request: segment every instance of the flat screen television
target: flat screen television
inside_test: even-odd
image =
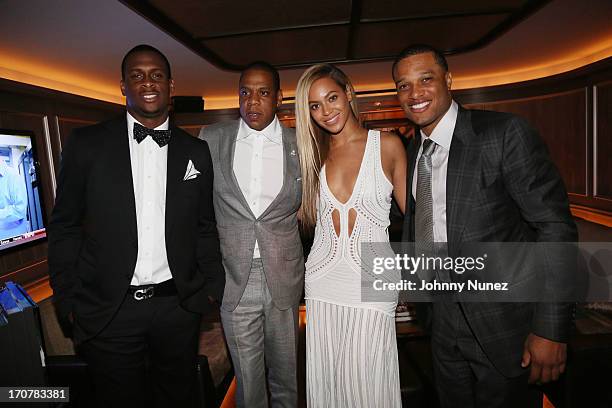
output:
[[[42,201],[41,186],[34,133],[27,131],[0,129],[0,252],[46,238],[45,217]]]

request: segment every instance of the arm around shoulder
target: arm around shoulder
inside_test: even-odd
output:
[[[206,130],[206,126],[204,126],[200,129],[199,133],[198,138],[202,140],[206,140],[207,138],[208,132]]]

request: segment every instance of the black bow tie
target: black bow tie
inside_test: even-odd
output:
[[[134,123],[133,131],[134,139],[140,144],[147,136],[151,136],[152,139],[161,147],[167,145],[170,139],[171,134],[171,130],[156,130],[147,128],[137,123]]]

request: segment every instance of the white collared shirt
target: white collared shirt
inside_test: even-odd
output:
[[[256,218],[260,217],[276,197],[282,188],[284,175],[283,166],[284,159],[283,155],[282,128],[276,116],[269,125],[261,131],[252,130],[241,118],[237,136],[234,156],[233,169],[236,179],[245,198]],[[254,251],[253,258],[260,258],[258,243],[256,241]]]
[[[434,242],[447,242],[446,203],[446,192],[447,172],[449,153],[458,113],[458,104],[453,100],[448,110],[434,129],[429,137],[436,145],[432,158],[432,188],[433,210],[433,228]],[[418,162],[422,154],[422,142],[427,137],[421,130],[421,146],[419,149],[413,172],[412,194],[416,202],[417,181],[418,173]]]
[[[139,285],[160,283],[172,278],[167,258],[165,238],[165,213],[168,145],[160,148],[156,142],[148,135],[140,144],[133,138],[133,127],[135,122],[139,123],[127,112],[127,120],[130,156],[136,211],[138,243],[138,256],[131,285]],[[154,129],[158,130],[166,130],[170,127],[168,118],[163,124]]]

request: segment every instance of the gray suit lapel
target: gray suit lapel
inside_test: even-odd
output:
[[[263,218],[267,216],[271,210],[277,206],[279,201],[285,196],[287,190],[291,185],[293,175],[297,173],[294,170],[296,164],[298,160],[297,147],[291,139],[286,128],[282,127],[283,157],[283,184],[280,191],[274,199],[261,215],[259,218]]]
[[[461,241],[464,228],[470,212],[472,192],[476,183],[480,168],[480,146],[471,125],[470,112],[460,107],[451,144],[447,173],[446,193],[447,197],[446,203],[447,211],[447,238],[449,243],[457,243]]]
[[[236,142],[239,128],[239,120],[232,123],[232,125],[224,128],[224,132],[219,142],[219,161],[225,180],[227,181],[235,196],[240,202],[248,213],[254,218],[255,217],[239,185],[234,173],[233,168]]]

